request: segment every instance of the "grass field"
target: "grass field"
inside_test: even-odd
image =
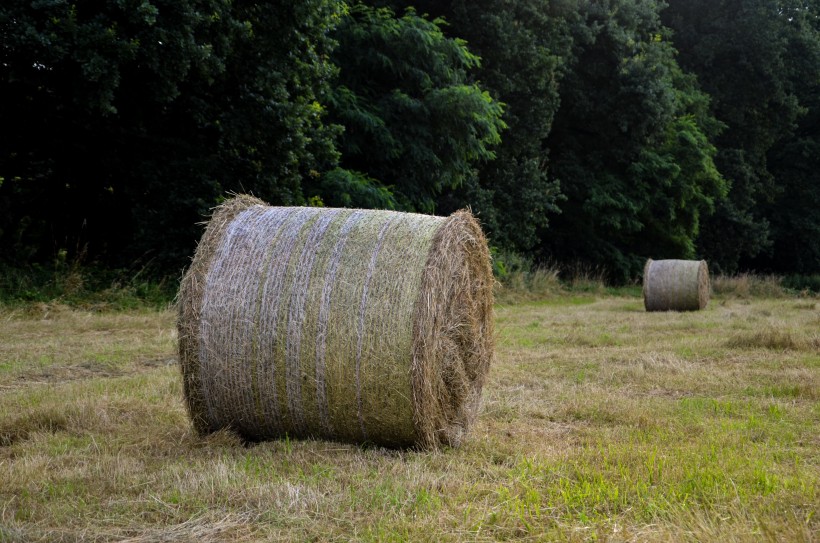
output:
[[[717,298],[702,313],[645,313],[635,292],[618,295],[578,291],[497,307],[498,348],[477,426],[461,448],[433,453],[365,448],[335,442],[283,440],[247,445],[226,432],[202,438],[193,433],[182,404],[172,312],[141,309],[115,312],[90,312],[45,304],[0,309],[0,541],[480,541],[503,540],[536,541],[819,541],[820,527],[820,301],[816,298]]]

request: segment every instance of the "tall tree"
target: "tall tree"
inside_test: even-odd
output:
[[[569,51],[570,39],[564,18],[574,16],[573,1],[523,0],[512,2],[505,0],[454,0],[447,2],[429,0],[413,1],[375,1],[380,5],[388,4],[399,9],[411,3],[422,13],[444,18],[447,24],[443,28],[449,36],[464,39],[470,49],[481,58],[481,66],[471,74],[495,99],[505,103],[504,120],[508,127],[496,152],[496,159],[480,166],[476,176],[471,178],[459,189],[445,193],[438,202],[443,211],[469,205],[476,211],[495,245],[520,252],[530,252],[537,244],[541,230],[548,225],[550,215],[556,213],[560,194],[558,184],[549,176],[549,158],[545,143],[559,102],[558,85],[561,76],[562,58]]]
[[[782,273],[816,274],[820,269],[820,171],[817,166],[820,155],[820,1],[781,1],[780,17],[786,21],[787,58],[792,68],[795,95],[806,112],[798,120],[794,131],[774,145],[767,154],[767,164],[778,187],[772,199],[765,199],[759,211],[771,224],[772,249],[747,263],[755,269]]]
[[[715,150],[708,140],[721,128],[707,112],[708,98],[696,89],[694,80],[678,68],[669,38],[659,19],[657,2],[646,0],[607,0],[579,2],[580,17],[572,26],[574,49],[571,65],[560,86],[561,102],[548,143],[554,173],[567,199],[543,241],[544,255],[559,261],[577,261],[607,270],[612,280],[621,281],[637,276],[646,257],[693,257],[701,218],[725,193],[725,185],[712,160]]]
[[[332,57],[339,68],[339,76],[330,99],[330,119],[345,128],[338,144],[342,156],[341,168],[321,177],[318,191],[321,198],[331,204],[379,205],[433,213],[442,191],[456,189],[472,178],[477,165],[494,157],[493,147],[500,142],[502,106],[475,83],[470,83],[468,74],[479,66],[479,59],[466,48],[463,41],[446,37],[441,28],[441,21],[424,19],[410,9],[398,17],[391,8],[375,8],[357,3],[341,21],[334,35],[339,44]]]
[[[0,126],[0,248],[23,259],[45,260],[60,248],[78,252],[87,247],[89,257],[120,266],[139,258],[156,258],[162,267],[183,265],[199,232],[194,225],[226,190],[246,190],[277,203],[303,203],[301,178],[334,162],[333,130],[324,125],[322,106],[334,68],[327,60],[331,43],[329,32],[341,12],[335,0],[311,0],[304,2],[233,3],[222,0],[30,1],[10,0],[0,6]]]
[[[729,198],[719,203],[716,214],[705,223],[698,243],[715,268],[731,273],[746,262],[770,249],[772,241],[771,223],[764,210],[771,205],[779,190],[768,161],[768,154],[776,144],[791,134],[804,111],[795,92],[795,82],[803,74],[797,74],[790,44],[794,28],[791,16],[783,12],[784,3],[777,0],[669,0],[669,6],[663,13],[663,21],[674,30],[673,41],[680,53],[678,59],[682,67],[697,74],[702,87],[712,98],[712,112],[727,127],[715,141],[718,151],[715,162],[731,186]]]

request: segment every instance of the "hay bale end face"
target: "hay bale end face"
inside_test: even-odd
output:
[[[458,444],[476,416],[482,388],[493,356],[492,276],[486,240],[476,220],[467,211],[440,217],[395,212],[321,208],[271,207],[253,197],[239,196],[216,208],[180,287],[178,324],[180,360],[186,401],[194,425],[202,434],[228,427],[255,441],[287,435],[425,448]]]
[[[643,283],[644,308],[648,311],[694,311],[703,309],[707,306],[710,295],[710,285],[708,267],[705,261],[675,260],[656,260],[648,259],[644,268]]]

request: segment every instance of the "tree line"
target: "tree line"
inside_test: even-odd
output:
[[[188,262],[207,211],[232,192],[250,192],[274,204],[368,207],[442,214],[470,206],[486,229],[501,266],[513,254],[534,262],[573,263],[604,270],[612,282],[626,281],[638,276],[646,258],[706,258],[713,269],[729,273],[745,270],[810,274],[820,270],[820,5],[817,0],[527,0],[231,2],[227,0],[7,0],[0,8],[0,257],[15,266],[49,263],[57,256],[115,267],[144,264],[159,272],[175,274]]]

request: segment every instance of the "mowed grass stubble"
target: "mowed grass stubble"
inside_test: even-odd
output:
[[[247,445],[225,431],[203,438],[193,431],[184,409],[179,371],[165,362],[174,357],[173,316],[170,312],[87,314],[72,310],[0,312],[0,541],[155,540],[207,541],[306,540],[424,541],[491,540],[643,540],[813,541],[820,537],[820,355],[817,348],[820,313],[815,299],[714,299],[706,310],[695,313],[645,313],[640,298],[581,295],[551,297],[540,302],[497,306],[497,357],[485,388],[483,409],[462,448],[430,452],[365,448],[328,441],[283,439]]]

